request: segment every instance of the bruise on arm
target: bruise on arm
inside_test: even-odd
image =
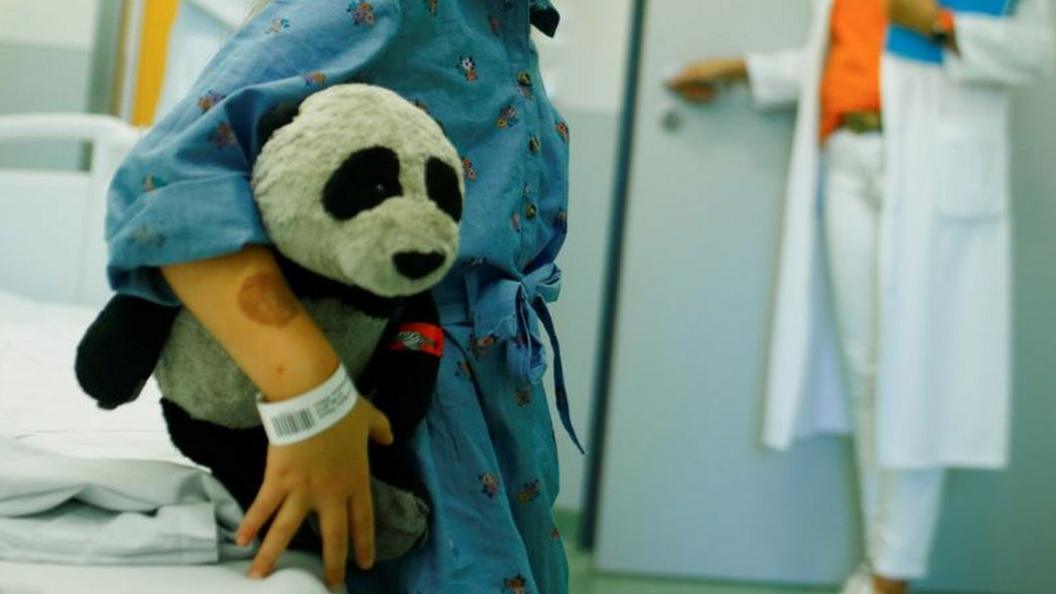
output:
[[[243,281],[237,297],[238,307],[248,318],[260,324],[280,328],[289,325],[299,314],[301,310],[297,301],[284,280],[274,272],[266,271],[252,275]]]
[[[332,375],[339,363],[338,355],[289,287],[273,255],[267,248],[252,246],[232,255],[162,267],[163,275],[183,304],[224,348],[270,402],[291,398],[315,388]]]

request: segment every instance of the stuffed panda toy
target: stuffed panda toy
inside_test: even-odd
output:
[[[252,185],[259,212],[287,282],[336,350],[360,392],[389,418],[396,441],[391,447],[371,446],[370,455],[375,511],[377,560],[398,558],[424,539],[428,523],[428,498],[406,444],[428,409],[439,368],[443,337],[431,288],[443,278],[457,257],[464,185],[460,158],[436,122],[423,111],[388,90],[353,83],[332,87],[308,97],[300,105],[280,105],[263,117],[258,130],[264,144],[252,171]],[[76,369],[81,386],[102,408],[112,409],[135,399],[153,373],[163,394],[162,408],[173,443],[189,458],[211,470],[245,508],[250,507],[264,479],[268,442],[256,404],[257,389],[207,330],[189,312],[129,296],[115,296],[92,325],[79,346]]]

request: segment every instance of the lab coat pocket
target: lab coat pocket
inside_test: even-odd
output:
[[[1007,210],[1006,193],[1001,191],[1001,156],[998,152],[998,143],[989,135],[962,125],[948,123],[939,127],[938,153],[936,157],[939,178],[937,206],[939,216],[944,219],[963,222],[982,222],[1003,217]]]

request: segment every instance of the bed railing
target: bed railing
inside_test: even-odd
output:
[[[82,114],[21,114],[0,116],[0,144],[22,143],[29,150],[33,149],[32,141],[59,140],[90,144],[92,157],[87,171],[0,169],[0,289],[43,300],[94,305],[104,302],[110,294],[105,278],[106,246],[103,238],[107,191],[117,167],[140,136],[140,131],[113,117]]]

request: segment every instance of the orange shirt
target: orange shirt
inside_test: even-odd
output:
[[[880,80],[880,63],[886,34],[887,22],[885,0],[835,0],[832,12],[830,46],[821,89],[821,136],[823,141],[838,128],[843,114],[858,111],[878,111],[881,107]]]

